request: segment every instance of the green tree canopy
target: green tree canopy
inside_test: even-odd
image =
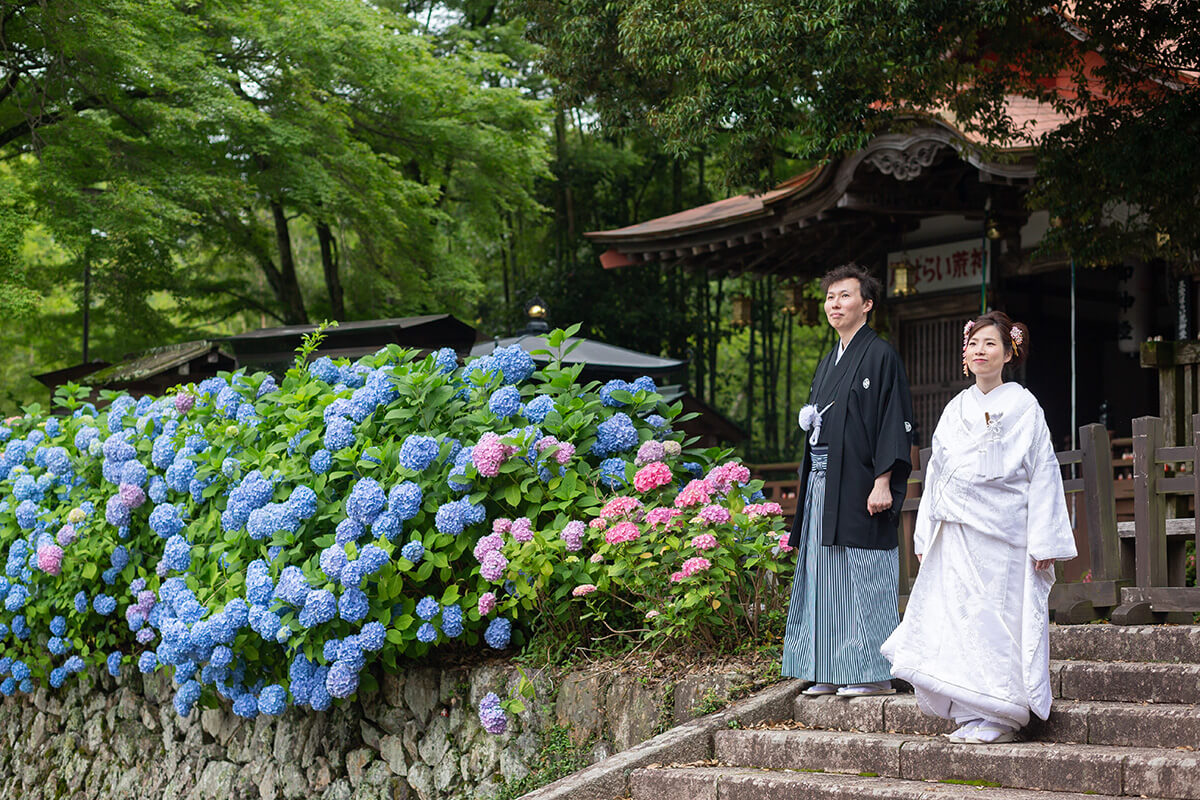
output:
[[[1200,7],[1183,1],[1085,0],[1070,5],[1072,17],[1044,3],[988,0],[881,3],[868,0],[744,1],[610,0],[524,0],[534,39],[546,47],[543,64],[573,102],[590,101],[612,131],[643,127],[661,136],[669,152],[720,151],[729,162],[729,182],[763,187],[771,181],[770,165],[777,157],[819,158],[856,149],[879,131],[895,127],[913,108],[940,111],[999,146],[1021,141],[1025,133],[1008,112],[1009,95],[1034,96],[1074,119],[1044,143],[1037,201],[1063,221],[1051,241],[1089,259],[1155,253],[1161,231],[1179,253],[1192,253],[1200,244],[1194,158],[1176,161],[1178,154],[1198,151],[1200,136],[1195,123],[1200,89],[1193,76],[1200,63]]]

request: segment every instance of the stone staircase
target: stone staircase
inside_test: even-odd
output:
[[[713,735],[713,761],[636,770],[631,776],[632,800],[850,800],[924,800],[928,798],[993,798],[1005,800],[1077,800],[1124,796],[1200,800],[1200,626],[1092,626],[1051,627],[1051,675],[1055,698],[1050,719],[1027,728],[1021,742],[989,746],[952,744],[940,735],[953,729],[952,724],[920,714],[912,693],[873,698],[798,697],[793,705],[793,718],[746,729],[720,730]]]

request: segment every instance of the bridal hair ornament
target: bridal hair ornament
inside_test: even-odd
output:
[[[1020,330],[1015,326],[1010,329],[1010,335],[1012,342],[1014,353],[1019,356],[1020,354],[1020,347],[1023,343],[1023,335]]]
[[[822,424],[823,414],[833,405],[832,401],[820,410],[815,404],[810,403],[801,408],[798,415],[798,426],[805,431],[811,431],[809,439],[810,445],[817,445]]]

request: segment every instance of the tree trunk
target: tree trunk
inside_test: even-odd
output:
[[[283,206],[279,201],[272,201],[271,205],[275,226],[277,244],[279,252],[279,281],[275,288],[277,299],[282,309],[285,324],[304,324],[309,322],[297,278],[289,229]]]
[[[331,315],[334,320],[345,321],[344,294],[340,279],[339,268],[340,259],[336,242],[327,223],[322,221],[317,223],[316,227],[320,248],[323,270],[331,306]]]

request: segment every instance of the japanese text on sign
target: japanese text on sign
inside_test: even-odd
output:
[[[912,267],[909,273],[909,285],[916,293],[929,293],[962,288],[977,287],[983,278],[984,259],[982,244],[977,239],[888,253],[888,296],[895,295],[895,276],[893,268],[897,263],[906,262]]]

